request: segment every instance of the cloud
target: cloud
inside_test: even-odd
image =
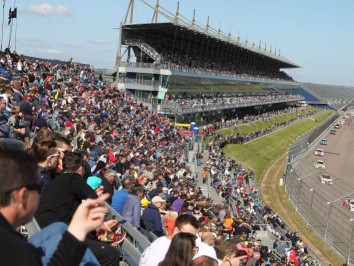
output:
[[[46,17],[53,16],[72,16],[72,14],[66,6],[60,5],[54,6],[48,3],[40,3],[42,4],[34,5],[34,4],[29,6],[26,11],[31,14],[43,16],[48,16]]]
[[[97,39],[95,40],[90,40],[89,42],[93,44],[102,45],[107,45],[111,43],[110,41],[102,39]]]
[[[69,43],[61,42],[57,44],[59,44],[59,45],[67,48],[80,49],[85,49],[85,46],[81,44]]]
[[[51,48],[32,48],[33,52],[43,54],[52,55],[56,55],[63,54],[63,52],[59,50]]]

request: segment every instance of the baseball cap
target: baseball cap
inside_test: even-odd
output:
[[[93,190],[94,190],[100,187],[101,183],[102,183],[102,179],[96,176],[90,176],[89,178],[88,176],[87,183]]]
[[[150,203],[148,199],[147,198],[143,198],[141,201],[141,206],[143,207],[147,207],[149,204]]]
[[[152,198],[152,203],[164,202],[166,201],[159,196],[156,196]]]
[[[68,120],[64,123],[65,127],[73,127],[73,125],[71,121]]]
[[[162,190],[164,190],[168,191],[168,188],[167,187],[163,187]]]

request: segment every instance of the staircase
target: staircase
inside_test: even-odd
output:
[[[126,40],[125,43],[125,45],[138,47],[140,50],[156,61],[161,61],[161,56],[156,50],[146,43],[140,40]]]

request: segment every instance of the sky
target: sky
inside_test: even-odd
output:
[[[187,18],[192,18],[194,8],[196,12],[196,20],[205,26],[209,15],[210,26],[226,33],[230,32],[235,39],[239,36],[244,41],[267,44],[268,50],[271,45],[281,51],[281,55],[302,67],[285,71],[297,81],[304,82],[350,86],[354,86],[354,0],[209,0],[180,0],[180,13]],[[10,37],[10,28],[7,24],[8,9],[17,6],[17,19],[13,20],[11,39],[11,48],[21,54],[43,58],[69,60],[72,56],[75,61],[90,64],[97,68],[113,68],[118,48],[119,23],[124,20],[129,0],[108,0],[100,1],[84,0],[22,1],[6,0],[2,44],[3,49],[7,47]],[[139,0],[135,0],[133,23],[146,23],[151,21],[153,11]],[[160,5],[171,12],[175,13],[177,5],[177,0],[160,0]],[[145,0],[154,6],[157,0]],[[161,21],[166,21],[160,16]]]

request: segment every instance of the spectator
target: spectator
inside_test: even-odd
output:
[[[219,266],[218,261],[208,256],[204,255],[193,259],[191,266]]]
[[[164,235],[164,232],[161,219],[160,213],[160,209],[162,205],[162,203],[167,202],[159,196],[156,196],[152,198],[152,203],[147,206],[147,208],[145,208],[141,217],[143,225],[144,225],[145,229],[152,232],[159,237]]]
[[[137,185],[131,190],[130,190],[128,195],[122,206],[121,213],[122,217],[128,222],[136,229],[140,229],[141,209],[141,205],[139,195],[140,193],[144,193],[144,189],[141,185]]]
[[[119,190],[114,193],[112,200],[112,208],[115,209],[118,213],[122,213],[121,212],[123,204],[127,198],[130,192],[133,190],[135,183],[134,179],[131,177],[127,177],[122,180],[122,189]]]
[[[115,169],[119,175],[123,176],[125,172],[128,167],[128,163],[125,157],[122,157],[116,164]]]
[[[252,257],[246,264],[246,266],[256,266],[258,265],[257,262],[261,257],[261,254],[258,252],[254,252]]]
[[[41,176],[42,188],[43,190],[47,188],[50,183],[53,179],[53,177],[51,171],[57,167],[59,158],[60,158],[60,154],[58,150],[56,142],[53,140],[49,140],[47,141],[42,141],[34,145],[34,156],[38,163],[40,175]]]
[[[195,239],[195,235],[188,233],[179,233],[173,237],[169,248],[163,261],[159,262],[159,266],[184,265],[191,265],[193,257],[198,251],[198,247],[196,246]]]
[[[172,236],[163,236],[157,239],[148,247],[144,251],[139,262],[139,266],[146,266],[157,265],[164,259],[167,252],[170,246],[172,238],[177,234],[181,232],[186,233],[190,233],[196,235],[199,228],[199,224],[195,217],[187,215],[180,215],[176,220],[175,227]]]
[[[70,222],[77,207],[83,200],[89,198],[94,199],[98,197],[96,193],[92,189],[85,181],[83,178],[83,164],[84,162],[83,157],[80,153],[72,152],[66,152],[63,161],[63,173],[54,179],[43,193],[39,206],[35,216],[40,227],[42,228],[52,223],[61,221],[67,224]],[[109,245],[98,241],[96,235],[91,234],[86,240],[86,243],[99,261],[101,265],[111,265],[119,262],[119,255],[118,251]]]
[[[1,236],[0,245],[0,252],[3,265],[42,265],[41,259],[42,253],[46,248],[42,246],[42,252],[30,244],[14,230],[15,228],[30,221],[38,205],[41,185],[35,160],[29,155],[22,151],[4,150],[0,150],[0,225],[0,232]],[[105,213],[103,206],[105,196],[95,200],[89,200],[79,206],[72,220],[67,229],[63,234],[61,239],[50,260],[50,265],[78,265],[82,259],[86,250],[86,246],[83,242],[87,233],[102,224]],[[42,235],[45,231],[37,233]],[[53,226],[50,230],[56,230]]]
[[[110,206],[112,203],[112,198],[114,194],[114,189],[118,187],[115,180],[117,172],[111,169],[109,169],[105,172],[104,177],[103,179],[102,177],[102,185],[104,189],[104,193],[109,193],[110,195],[109,199],[107,199],[107,202]]]
[[[215,242],[214,243],[214,238],[213,234],[209,231],[204,232],[200,233],[201,242],[199,245],[199,251],[195,254],[194,259],[200,256],[206,255],[216,260],[217,258],[216,252],[213,246]]]
[[[7,146],[16,149],[23,150],[24,148],[23,142],[15,139],[11,137],[11,131],[15,132],[13,133],[23,134],[25,133],[25,129],[10,128],[12,127],[8,123],[8,118],[4,111],[6,109],[6,105],[4,99],[0,97],[0,143],[2,143]]]
[[[236,249],[234,245],[231,242],[227,241],[222,241],[216,245],[215,246],[216,255],[219,262],[220,263],[226,262],[228,260],[232,258],[236,257]]]
[[[63,168],[64,172],[52,181],[45,191],[43,192],[36,216],[37,221],[40,226],[44,227],[54,222],[61,221],[69,223],[76,208],[80,204],[83,199],[92,198],[97,198],[96,194],[85,182],[82,176],[83,174],[83,158],[81,154],[72,152],[67,152],[64,157],[63,162]]]
[[[188,197],[184,194],[181,195],[177,198],[179,199],[174,200],[171,207],[178,212],[180,212],[185,201],[185,199]]]
[[[169,211],[166,216],[164,227],[164,229],[167,229],[167,235],[170,236],[174,233],[173,232],[175,225],[176,220],[178,216],[178,213],[175,211]]]

